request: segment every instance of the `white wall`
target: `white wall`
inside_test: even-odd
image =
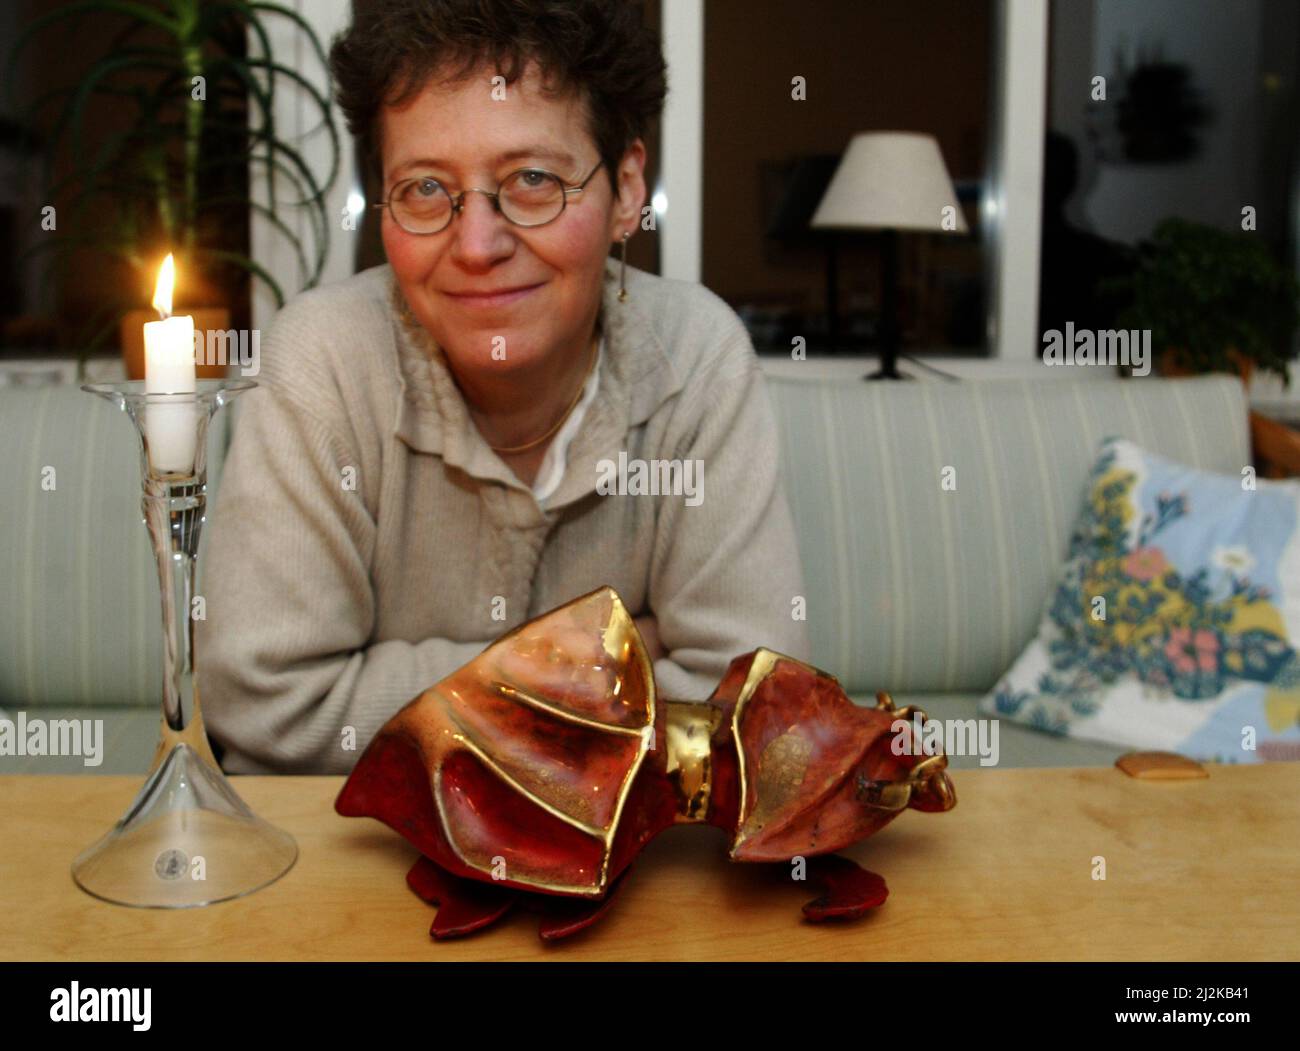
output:
[[[996,358],[1027,362],[1036,361],[1041,341],[1037,329],[1041,235],[1042,178],[1047,89],[1048,7],[1040,0],[1000,0],[995,10],[993,146],[989,167],[989,188],[982,206],[991,248],[989,353]]]
[[[660,245],[660,269],[662,276],[699,282],[702,268],[704,53],[704,0],[663,0],[661,11],[662,44],[668,69],[668,89],[661,127],[660,188],[667,198],[667,212],[656,220]]]

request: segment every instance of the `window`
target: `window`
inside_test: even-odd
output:
[[[865,130],[905,130],[932,133],[938,140],[971,233],[963,236],[904,233],[900,240],[899,321],[904,351],[986,354],[986,261],[978,209],[989,160],[992,0],[880,0],[820,0],[815,6],[779,0],[710,0],[705,4],[703,230],[702,281],[744,317],[759,352],[789,354],[793,336],[804,336],[808,353],[866,353],[874,348],[881,299],[880,236],[874,231],[813,231],[807,224],[851,136]],[[792,98],[794,77],[806,78],[806,99]],[[830,307],[837,305],[839,338],[831,339]]]

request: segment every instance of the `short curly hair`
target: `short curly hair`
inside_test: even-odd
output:
[[[643,5],[635,0],[355,0],[353,23],[331,45],[330,66],[349,131],[356,137],[364,161],[377,176],[381,171],[380,113],[384,105],[402,105],[438,73],[444,82],[460,82],[486,61],[511,85],[522,76],[530,60],[539,64],[547,90],[580,98],[586,103],[592,135],[611,181],[627,148],[661,115],[667,88],[666,67],[658,34],[645,24]]]

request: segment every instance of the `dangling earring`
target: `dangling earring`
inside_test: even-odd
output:
[[[622,235],[620,273],[620,288],[618,298],[620,302],[626,301],[628,293],[625,284],[626,280],[627,244],[630,237],[630,230]]]

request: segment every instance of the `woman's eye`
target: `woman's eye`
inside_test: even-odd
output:
[[[430,196],[438,192],[439,188],[439,183],[432,179],[422,179],[416,185],[417,192],[423,196]]]
[[[522,178],[524,185],[529,188],[538,188],[550,180],[547,175],[539,171],[524,171]]]

